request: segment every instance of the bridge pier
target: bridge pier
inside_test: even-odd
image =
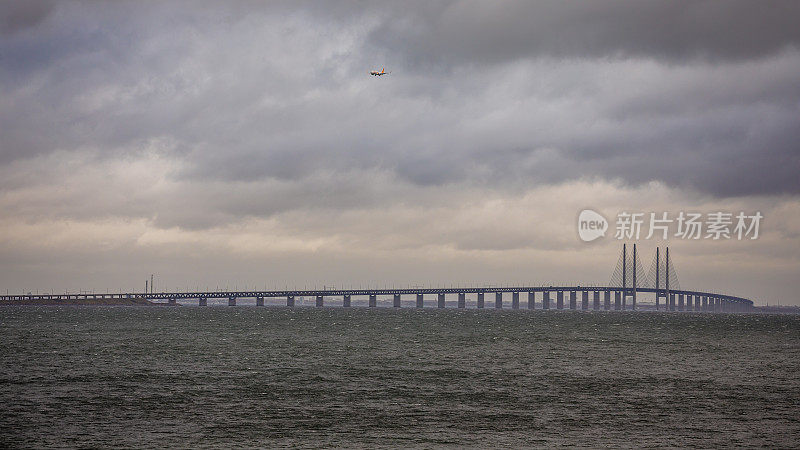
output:
[[[577,305],[577,295],[576,291],[570,291],[569,305],[569,309],[571,310],[575,310]]]
[[[684,294],[678,294],[678,311],[684,311]]]
[[[623,290],[621,294],[622,295],[621,302],[621,308],[623,311],[627,309],[626,306],[627,298],[627,294],[626,290]]]
[[[295,305],[295,297],[291,295],[290,295],[288,296],[287,297],[287,307],[294,307]]]
[[[439,293],[438,296],[437,302],[437,306],[440,310],[441,309],[445,308],[445,294],[443,293]]]
[[[584,310],[588,310],[589,296],[589,292],[587,291],[582,291],[582,300],[581,309]]]
[[[259,297],[261,296],[257,297],[256,298],[256,306],[264,306],[264,297]]]
[[[605,290],[604,293],[604,310],[608,311],[609,310],[611,309],[611,291],[609,290]]]
[[[417,294],[416,297],[416,308],[423,308],[424,306],[424,298],[423,294]]]
[[[550,292],[548,291],[543,291],[543,296],[542,305],[544,310],[549,310],[550,308]]]
[[[701,309],[701,299],[699,295],[694,295],[694,311],[700,311]]]
[[[675,294],[673,293],[669,293],[668,296],[669,305],[668,310],[671,311],[675,311]]]
[[[171,305],[176,305],[177,303],[177,299],[173,297],[172,297],[168,299],[168,304]]]
[[[319,295],[317,296],[316,297],[316,302],[314,303],[317,305],[315,306],[320,308],[324,306],[324,297],[320,295]]]
[[[558,292],[557,290],[557,308],[558,310],[562,310],[563,308],[563,291],[559,290]]]
[[[594,291],[593,294],[593,310],[597,311],[598,310],[600,309],[600,291]]]
[[[701,308],[703,312],[707,312],[708,310],[708,303],[707,296],[701,296],[702,306]]]
[[[351,295],[344,295],[343,298],[343,307],[350,307],[351,305]]]
[[[236,297],[229,297],[228,300],[228,306],[236,306]]]
[[[458,307],[459,309],[463,309],[467,306],[466,305],[465,293],[459,293],[458,296]]]
[[[498,309],[502,309],[503,305],[503,303],[502,299],[503,293],[501,292],[496,292],[495,295],[495,308]]]
[[[199,298],[198,299],[198,306],[207,306],[207,298],[201,297]]]
[[[512,292],[512,309],[519,309],[519,292]]]
[[[369,297],[369,301],[368,306],[371,307],[375,307],[377,306],[376,295],[374,294],[370,294]]]
[[[686,297],[686,307],[685,305],[686,311],[691,311],[693,310],[693,306],[692,295],[687,294]]]
[[[401,306],[401,295],[399,294],[394,294],[393,297],[393,307],[396,308],[400,308]]]
[[[527,305],[528,309],[535,309],[535,292],[528,292],[528,303]]]
[[[615,302],[614,309],[617,310],[621,310],[621,291],[615,291]]]
[[[477,308],[479,309],[483,309],[484,307],[484,294],[483,292],[479,292],[478,294],[477,292]]]

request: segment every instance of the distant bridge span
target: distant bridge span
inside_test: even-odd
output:
[[[616,310],[636,310],[636,293],[656,293],[656,309],[660,309],[659,299],[665,298],[664,310],[673,311],[745,312],[753,310],[753,301],[746,298],[719,293],[678,289],[670,289],[671,269],[668,248],[666,253],[665,276],[661,279],[661,266],[657,249],[655,261],[655,287],[637,285],[637,273],[639,265],[634,244],[632,260],[629,260],[624,245],[621,262],[621,279],[615,273],[610,286],[510,286],[404,288],[315,289],[175,292],[106,293],[0,295],[0,301],[38,301],[113,300],[135,299],[144,300],[164,300],[173,305],[179,300],[195,299],[201,307],[207,305],[208,299],[228,299],[229,306],[235,306],[238,298],[255,298],[257,306],[264,306],[264,298],[286,298],[286,306],[295,306],[295,297],[315,297],[317,306],[324,306],[325,297],[342,297],[342,306],[349,307],[353,296],[365,296],[369,298],[369,307],[377,307],[377,296],[393,296],[393,307],[400,307],[402,295],[415,295],[417,308],[423,308],[425,295],[436,295],[438,308],[445,308],[445,294],[458,295],[458,308],[466,308],[466,295],[476,295],[477,308],[485,308],[485,294],[494,294],[494,308],[504,308],[503,295],[511,292],[511,309],[520,309],[520,293],[527,293],[527,309]],[[615,276],[621,283],[613,284]]]
[[[318,306],[322,306],[326,297],[342,297],[344,307],[350,306],[352,296],[369,297],[369,306],[377,306],[377,296],[392,296],[395,308],[400,306],[401,295],[412,295],[416,297],[418,307],[423,307],[425,295],[436,295],[439,308],[445,308],[444,295],[449,294],[458,294],[458,308],[465,308],[467,295],[477,296],[477,308],[485,308],[485,294],[494,294],[494,308],[502,308],[504,294],[511,293],[512,299],[511,309],[520,309],[520,293],[527,293],[527,309],[634,310],[636,304],[626,302],[634,293],[633,287],[625,290],[612,286],[508,286],[504,287],[444,287],[440,288],[356,289],[241,291],[175,292],[99,294],[36,294],[2,295],[0,300],[15,301],[37,301],[112,300],[126,299],[163,300],[173,304],[180,300],[197,300],[203,307],[209,299],[228,299],[229,305],[234,306],[239,298],[255,298],[257,305],[263,305],[264,298],[286,298],[286,306],[294,306],[295,297],[315,297]],[[753,309],[753,302],[745,298],[718,293],[686,290],[673,290],[668,294],[661,289],[647,288],[636,288],[637,293],[657,293],[667,296],[664,310],[693,311],[717,311],[743,312]]]

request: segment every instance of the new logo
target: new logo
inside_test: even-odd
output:
[[[590,209],[586,209],[581,211],[578,218],[578,232],[580,239],[586,242],[589,242],[604,236],[608,228],[608,221],[600,214]]]

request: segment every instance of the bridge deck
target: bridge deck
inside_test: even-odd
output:
[[[49,300],[58,301],[81,300],[145,299],[150,300],[209,299],[297,297],[335,296],[410,295],[466,294],[520,292],[562,292],[566,291],[611,292],[622,291],[622,287],[603,286],[507,286],[505,287],[463,287],[376,289],[273,290],[255,291],[218,291],[196,292],[178,292],[93,294],[34,294],[0,295],[0,300],[8,301],[23,300]],[[753,302],[746,298],[710,292],[683,290],[670,290],[670,294],[709,297],[752,306]],[[665,289],[643,288],[636,288],[636,293],[666,293]],[[624,290],[629,294],[633,292],[632,287]]]

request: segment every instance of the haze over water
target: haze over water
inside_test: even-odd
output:
[[[541,311],[447,310],[248,307],[227,308],[0,307],[0,403],[0,443],[16,447],[309,446],[555,446],[715,446],[728,445],[794,447],[800,443],[800,316]]]

